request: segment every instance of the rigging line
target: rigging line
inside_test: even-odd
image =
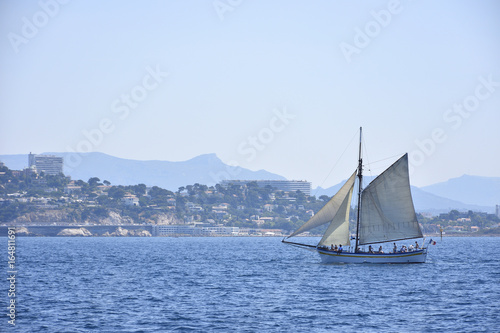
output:
[[[398,154],[385,158],[369,163],[367,163],[367,167],[371,177],[372,177],[372,180],[381,173],[375,174],[375,176],[374,176],[372,171],[380,170],[384,170],[388,167],[387,166],[371,167],[374,165],[380,162],[400,157],[404,154]]]
[[[328,174],[324,179],[321,184],[317,187],[315,192],[313,196],[316,196],[320,186],[321,188],[323,184],[324,184],[335,168],[345,153],[352,143],[354,139],[357,135],[359,133],[359,129],[353,136],[347,146],[342,153],[331,169]]]
[[[399,154],[395,155],[379,160],[373,162],[370,164],[373,164],[384,161],[389,159],[393,159],[397,157],[400,157],[404,154]]]

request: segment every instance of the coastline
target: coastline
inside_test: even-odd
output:
[[[16,227],[16,237],[169,237],[173,238],[184,237],[276,237],[280,238],[288,236],[282,233],[266,234],[266,229],[261,229],[261,233],[236,235],[224,234],[196,234],[198,235],[183,234],[156,235],[153,230],[153,225],[124,224],[118,225],[74,225],[68,224],[66,225],[32,225],[14,226],[4,225],[0,226],[0,237],[7,237],[9,228]],[[443,234],[442,237],[500,237],[500,233],[492,234],[476,233],[463,233]],[[425,238],[441,239],[441,234],[425,234]],[[296,236],[299,237],[317,237],[317,235],[308,235],[306,236]]]

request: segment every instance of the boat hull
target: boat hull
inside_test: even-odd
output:
[[[360,263],[383,264],[396,264],[419,263],[425,263],[428,249],[424,249],[410,252],[400,253],[386,253],[378,254],[345,252],[339,253],[332,251],[321,249],[317,249],[323,263]]]

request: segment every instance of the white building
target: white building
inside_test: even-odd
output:
[[[279,190],[284,191],[290,192],[295,191],[302,191],[305,195],[310,196],[311,192],[311,183],[306,181],[300,180],[223,180],[219,183],[226,188],[229,184],[238,185],[246,185],[251,182],[256,182],[259,187],[263,187],[270,186]]]
[[[49,175],[57,175],[63,172],[63,158],[52,155],[36,155],[29,153],[29,168],[35,167],[38,172],[43,172]]]
[[[139,206],[139,199],[134,195],[129,195],[131,194],[124,196],[121,200],[124,205],[131,206]]]
[[[265,211],[272,212],[274,210],[275,206],[275,205],[270,204],[266,204],[265,206],[264,204],[264,209]]]
[[[153,235],[156,236],[186,235],[193,236],[235,236],[239,234],[239,227],[212,226],[208,226],[198,227],[194,225],[154,225],[153,228]]]
[[[222,203],[217,206],[213,206],[212,210],[226,210],[228,209],[230,205],[226,203]]]

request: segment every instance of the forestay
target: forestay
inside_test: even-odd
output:
[[[286,238],[289,238],[310,230],[325,224],[328,223],[336,224],[338,228],[343,226],[343,224],[336,220],[336,216],[340,209],[342,209],[339,217],[342,221],[346,219],[345,216],[346,212],[342,210],[347,209],[347,223],[348,221],[348,214],[350,206],[350,198],[356,175],[355,171],[342,187],[328,202],[323,208],[319,211],[307,222],[301,227],[289,236]],[[348,203],[345,202],[347,196],[349,196]]]
[[[408,155],[407,153],[367,186],[362,193],[361,202],[361,215],[359,237],[359,244],[363,245],[404,239],[419,238],[423,236],[418,223],[411,196],[408,167]]]

